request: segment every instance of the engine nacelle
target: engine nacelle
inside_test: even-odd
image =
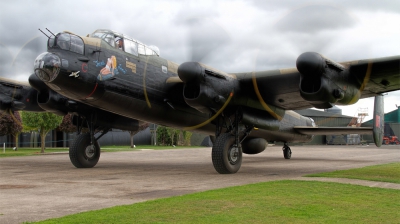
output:
[[[18,85],[15,85],[11,83],[0,83],[0,87],[2,91],[0,94],[0,111],[6,111],[10,110],[15,111],[23,110],[27,111],[38,112],[43,111],[38,105],[36,99],[37,95],[37,91],[30,87]]]
[[[242,145],[242,152],[246,154],[257,154],[262,152],[266,149],[267,145],[267,141],[265,139],[261,138],[248,138],[244,140],[241,145]]]
[[[332,107],[335,104],[347,105],[357,102],[361,95],[359,82],[351,76],[348,69],[342,65],[331,60],[315,52],[307,52],[300,55],[297,60],[296,63],[297,68],[301,75],[300,78],[300,83],[299,87],[301,96],[317,108],[323,109]]]
[[[38,93],[37,101],[39,106],[44,110],[48,112],[51,112],[61,116],[65,116],[68,112],[68,108],[66,106],[67,98],[63,97],[59,94],[51,90],[46,90]]]
[[[196,62],[187,62],[182,64],[178,68],[178,74],[180,78],[185,84],[183,94],[185,102],[190,106],[201,112],[205,113],[214,112],[221,108],[226,101],[239,85],[235,77],[226,73],[218,71]]]

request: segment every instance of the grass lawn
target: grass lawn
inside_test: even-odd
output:
[[[228,188],[144,202],[126,206],[119,206],[100,210],[81,213],[55,219],[48,220],[40,223],[398,223],[400,219],[400,190],[374,188],[336,183],[327,183],[308,181],[275,181]]]
[[[357,179],[375,181],[387,182],[396,183],[400,183],[400,163],[389,163],[391,164],[386,164],[366,167],[354,169],[335,171],[333,172],[321,173],[306,175],[308,177],[327,177],[342,178]]]
[[[146,149],[158,150],[175,149],[196,148],[202,147],[200,146],[178,146],[174,147],[170,146],[163,146],[143,145],[139,145],[135,147],[137,148],[130,148],[130,146],[109,146],[101,147],[101,151],[104,152],[128,151],[132,151]],[[0,152],[0,158],[5,157],[21,156],[25,156],[40,155],[40,148],[18,148],[18,151],[13,151],[12,148],[6,148],[5,153],[3,153],[3,149],[1,147]],[[69,152],[69,148],[46,148],[44,153]]]
[[[130,148],[130,146],[107,146],[101,147],[102,151],[108,152],[123,151],[139,150],[146,149],[158,150],[175,149],[179,149],[194,148],[198,148],[203,146],[175,146],[177,147],[169,146],[163,146],[145,145],[136,145],[136,148]]]
[[[12,148],[6,148],[5,153],[3,153],[3,148],[1,148],[0,153],[0,158],[3,157],[23,156],[29,156],[36,155],[40,155],[41,148],[18,148],[18,150],[16,151],[12,150]],[[45,151],[45,153],[68,152],[69,149],[67,148],[46,148]]]

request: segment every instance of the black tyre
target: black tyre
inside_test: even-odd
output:
[[[97,163],[100,157],[100,147],[96,140],[93,145],[90,144],[91,140],[90,134],[86,133],[87,134],[81,134],[77,136],[77,137],[69,149],[69,154],[70,160],[75,167],[80,168],[90,168],[94,167]]]
[[[235,137],[228,133],[224,133],[219,136],[216,140],[213,146],[212,151],[212,159],[213,165],[216,171],[221,174],[231,174],[235,173],[240,169],[242,161],[242,151],[241,147],[234,147],[235,141]]]
[[[292,152],[290,148],[288,147],[284,147],[283,150],[284,158],[286,159],[290,159],[292,154]]]

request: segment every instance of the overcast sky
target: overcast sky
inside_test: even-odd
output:
[[[100,28],[111,29],[125,34],[146,44],[159,46],[162,57],[178,63],[193,60],[199,60],[215,68],[228,72],[237,72],[295,67],[295,61],[300,54],[307,51],[318,52],[336,61],[342,61],[400,55],[400,1],[380,0],[382,1],[362,0],[346,1],[342,0],[310,1],[285,0],[275,1],[256,0],[250,1],[130,1],[59,1],[55,0],[27,1],[3,1],[0,10],[0,75],[24,81],[32,72],[33,62],[37,55],[46,50],[46,37],[37,30],[47,28],[55,33],[67,30],[80,35],[86,35]],[[354,116],[358,107],[368,107],[371,115],[373,107],[373,99],[365,99],[353,106],[342,107],[344,114]],[[385,113],[396,109],[395,104],[400,105],[400,92],[389,93],[385,98]]]

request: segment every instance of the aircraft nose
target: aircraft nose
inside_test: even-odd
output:
[[[43,81],[46,82],[50,82],[56,78],[60,70],[61,62],[60,58],[56,55],[52,53],[46,52],[45,52],[41,54],[35,59],[34,66],[34,71],[37,76]]]

